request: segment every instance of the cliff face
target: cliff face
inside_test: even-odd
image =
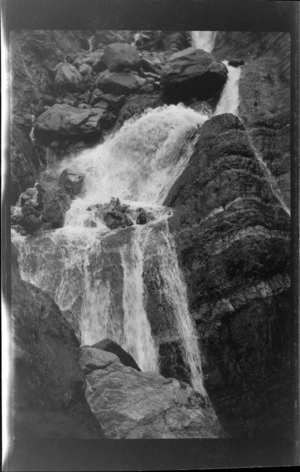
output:
[[[206,388],[220,422],[229,436],[241,437],[291,430],[293,385],[292,372],[292,318],[290,306],[290,219],[280,200],[290,202],[290,37],[282,33],[260,33],[218,32],[213,53],[217,61],[232,60],[243,61],[239,86],[240,101],[238,118],[230,114],[213,117],[188,137],[195,144],[189,163],[171,189],[164,203],[174,211],[169,223],[187,286],[189,307],[195,323],[204,363],[203,368]],[[106,133],[118,130],[126,120],[140,115],[145,109],[164,105],[163,84],[160,80],[171,55],[189,46],[189,34],[180,32],[141,32],[136,40],[140,55],[139,60],[135,57],[134,70],[110,71],[103,61],[104,48],[111,43],[133,43],[134,32],[107,31],[85,32],[37,31],[14,33],[11,38],[12,97],[11,148],[11,203],[15,205],[22,191],[40,181],[48,192],[57,184],[53,164],[68,155],[74,154],[104,139]],[[13,260],[12,299],[15,335],[19,353],[16,363],[16,422],[22,436],[32,422],[30,434],[36,434],[36,420],[48,425],[44,435],[53,434],[53,423],[57,421],[66,437],[74,430],[79,437],[102,436],[102,432],[95,422],[84,396],[85,380],[79,365],[79,344],[71,327],[64,319],[70,321],[78,336],[80,309],[82,302],[80,289],[70,312],[63,313],[47,294],[21,280],[16,264]],[[185,382],[189,382],[190,374],[183,360],[178,337],[173,329],[170,304],[163,296],[163,281],[159,272],[159,255],[146,257],[143,270],[147,312],[153,336],[159,346],[160,374],[180,380],[174,383],[185,404],[193,394],[183,394]],[[123,319],[122,264],[116,248],[119,239],[131,234],[130,228],[109,236],[102,245],[104,278],[114,290],[116,308]],[[162,430],[171,438],[164,415],[155,417],[155,405],[150,431],[145,428],[146,420],[134,426],[138,437],[158,437]],[[128,402],[132,401],[130,382],[135,379],[139,388],[148,378],[128,372],[118,365],[119,382],[113,387],[119,395],[122,386],[122,376],[128,377]],[[114,369],[110,367],[105,371],[88,373],[95,384],[106,374],[108,384]],[[100,424],[103,406],[97,395],[91,393],[95,412]],[[187,419],[190,437],[197,437],[190,415],[190,407],[181,406]],[[56,277],[63,263],[63,256],[52,260],[48,266]],[[186,105],[201,109],[204,103],[186,96]],[[38,131],[46,123],[48,136],[30,133],[34,125]],[[89,266],[95,269],[95,281],[101,257],[97,254]],[[156,376],[163,393],[168,383]],[[181,437],[178,412],[175,437]],[[64,71],[57,83],[56,67]],[[110,424],[111,418],[105,418],[107,430],[114,429]],[[42,246],[36,247],[33,237],[32,248],[42,252]],[[31,417],[35,408],[37,412],[33,423]],[[117,403],[115,415],[120,419]],[[209,99],[214,104],[218,96]]]

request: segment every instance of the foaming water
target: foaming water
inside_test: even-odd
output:
[[[191,33],[192,41],[192,45],[194,48],[201,49],[209,53],[213,51],[217,33],[216,31],[192,31]]]
[[[226,113],[230,113],[237,116],[238,114],[240,100],[239,91],[239,82],[241,71],[241,67],[233,67],[228,65],[228,61],[223,61],[227,68],[228,72],[227,80],[216,108],[214,115],[218,115]]]
[[[196,389],[203,392],[200,354],[192,321],[189,312],[185,284],[179,269],[175,247],[167,225],[170,209],[161,206],[169,190],[188,163],[193,148],[192,131],[204,123],[208,116],[180,105],[170,105],[147,111],[140,118],[130,120],[113,136],[104,143],[60,163],[57,173],[67,166],[73,166],[86,175],[82,194],[74,200],[66,215],[64,227],[28,238],[16,238],[16,243],[19,248],[19,261],[22,277],[50,294],[63,311],[72,313],[72,321],[78,325],[81,344],[93,344],[106,337],[112,338],[132,355],[142,370],[159,371],[158,348],[153,338],[145,306],[143,273],[145,253],[149,234],[156,225],[163,223],[158,249],[160,256],[159,270],[164,280],[165,295],[174,313],[174,323],[182,341],[185,361],[191,372],[191,381]],[[122,203],[128,203],[132,211],[141,206],[152,213],[154,220],[143,226],[136,225],[126,228],[109,231],[92,205],[108,203],[112,197],[119,198]],[[88,224],[92,219],[94,223],[92,227]]]

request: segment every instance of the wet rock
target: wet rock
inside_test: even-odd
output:
[[[107,102],[113,110],[118,110],[124,105],[125,101],[125,95],[117,96],[110,94],[104,94],[101,96],[101,100],[103,100]]]
[[[143,225],[154,219],[154,215],[153,217],[152,213],[148,212],[145,210],[141,208],[139,209],[138,210],[138,215],[137,213],[136,223],[140,225]]]
[[[55,85],[59,87],[60,89],[73,91],[79,88],[82,81],[82,77],[80,73],[76,67],[71,64],[63,62],[57,65],[54,69],[56,73],[55,78]]]
[[[140,65],[140,61],[139,54],[135,46],[124,43],[114,43],[106,47],[104,51],[103,60],[110,72],[120,72],[126,69],[138,70]]]
[[[134,224],[132,220],[125,214],[123,212],[119,211],[114,208],[114,209],[109,210],[105,210],[103,213],[103,218],[104,222],[109,229],[111,229],[124,228],[128,226],[132,226]]]
[[[96,83],[103,92],[115,95],[128,95],[136,91],[140,87],[145,84],[145,80],[140,77],[132,72],[125,72],[127,71],[119,72],[111,72],[107,70],[99,74],[96,80]]]
[[[84,181],[85,175],[84,173],[80,172],[77,168],[73,167],[69,167],[65,169],[64,169],[60,175],[59,180],[59,185],[60,185],[65,188],[65,189],[72,199],[80,193],[82,189]]]
[[[17,438],[28,439],[35,437],[51,438],[58,437],[94,438],[103,437],[100,426],[95,420],[86,401],[84,394],[85,380],[79,365],[78,353],[79,345],[73,331],[52,299],[45,292],[21,280],[17,262],[17,251],[12,244],[12,291],[11,314],[14,328],[13,333],[15,351],[22,354],[18,354],[13,358],[14,370],[14,387],[13,391],[14,405],[13,426],[14,434]]]
[[[79,67],[84,64],[85,65],[89,65],[92,69],[94,73],[98,73],[106,69],[107,67],[105,63],[103,61],[103,52],[100,50],[96,50],[94,51],[89,53],[84,56],[78,56],[74,61],[74,66],[75,64],[78,68]]]
[[[118,115],[115,127],[115,129],[119,129],[124,122],[128,119],[135,115],[141,115],[146,109],[151,108],[155,108],[164,105],[158,93],[155,94],[147,95],[135,95],[129,98],[121,109]]]
[[[63,104],[56,104],[38,117],[35,123],[35,135],[38,137],[47,137],[50,139],[58,135],[65,136],[80,136],[100,132],[102,123],[105,121],[104,111],[98,108],[82,109],[75,108],[71,106]]]
[[[119,360],[115,361],[116,356],[110,355],[114,357],[114,362],[110,362],[104,367],[104,363],[101,359],[99,367],[99,358],[94,362],[99,368],[91,371],[86,377],[89,386],[86,390],[86,397],[91,408],[96,417],[103,427],[105,434],[108,438],[137,438],[202,438],[220,437],[222,432],[216,416],[211,407],[203,402],[203,397],[194,391],[186,384],[181,384],[173,379],[166,379],[160,375],[152,372],[143,373],[121,364]],[[97,351],[101,354],[105,351]]]
[[[64,226],[64,220],[66,211],[70,208],[70,197],[66,191],[61,185],[55,185],[45,192],[43,202],[43,207],[42,218],[43,222],[52,224],[53,228],[58,228]]]
[[[172,55],[169,59],[167,64],[163,69],[161,83],[166,101],[173,103],[177,103],[180,101],[195,98],[199,100],[206,100],[211,98],[220,92],[226,81],[227,75],[227,69],[225,65],[215,59],[213,55],[202,50],[189,48]]]
[[[130,367],[138,371],[141,371],[133,357],[122,348],[119,344],[108,338],[107,338],[91,346],[94,348],[114,354],[119,360],[123,365]]]

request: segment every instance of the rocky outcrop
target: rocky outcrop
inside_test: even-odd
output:
[[[51,224],[52,228],[57,228],[62,227],[64,223],[64,219],[66,211],[70,208],[70,198],[65,189],[60,185],[53,185],[50,189],[45,192],[43,202],[43,207],[42,218],[43,222]]]
[[[17,265],[15,248],[12,246],[12,305],[11,314],[12,318],[14,346],[13,351],[14,375],[13,404],[13,433],[17,439],[45,438],[91,438],[104,437],[101,428],[93,416],[84,397],[85,379],[79,365],[78,351],[79,345],[72,330],[63,317],[58,307],[45,292],[21,280]]]
[[[135,439],[142,438],[147,439],[158,438],[162,439],[181,438],[214,438],[222,436],[222,431],[214,412],[203,397],[188,386],[173,379],[166,379],[159,374],[147,372],[138,372],[134,369],[122,365],[116,355],[94,348],[84,346],[81,350],[81,366],[85,370],[88,385],[86,391],[86,398],[95,416],[100,421],[106,436],[113,439]]]
[[[170,221],[170,226],[175,236],[181,261],[186,277],[190,306],[196,322],[204,355],[205,383],[221,421],[225,422],[232,435],[252,435],[259,431],[271,431],[291,420],[286,408],[289,396],[288,386],[291,379],[289,344],[292,336],[289,302],[289,230],[290,220],[271,188],[268,178],[248,139],[242,122],[232,115],[221,115],[206,122],[199,131],[199,135],[194,152],[186,169],[173,186],[165,203],[177,209]],[[279,375],[270,375],[270,369]],[[264,401],[260,399],[263,391]]]
[[[172,55],[169,59],[167,65],[164,67],[161,79],[161,83],[166,101],[174,103],[192,98],[200,100],[206,100],[211,98],[218,94],[226,81],[227,75],[227,69],[225,65],[215,59],[214,56],[204,51],[192,48],[189,48]]]
[[[101,130],[102,124],[105,120],[105,111],[100,108],[95,108],[81,109],[65,104],[55,104],[38,117],[34,123],[35,133],[37,137],[53,140],[57,137],[66,136],[76,137],[91,134],[101,134]]]
[[[56,73],[55,78],[55,84],[59,90],[63,90],[76,91],[80,86],[82,82],[82,78],[81,74],[75,66],[66,62],[61,62],[54,69]]]
[[[140,371],[141,370],[131,355],[124,350],[119,344],[108,338],[107,338],[93,345],[92,347],[95,348],[99,349],[103,351],[109,352],[116,355],[119,359],[122,364],[126,366],[130,367],[138,371]]]
[[[105,48],[102,60],[107,67],[110,72],[120,72],[126,69],[134,70],[138,70],[140,65],[140,58],[136,47],[125,43],[115,43],[111,44]]]
[[[125,96],[137,91],[140,87],[146,83],[144,79],[135,74],[131,72],[110,72],[106,70],[99,74],[97,78],[96,83],[103,92],[112,94],[117,95],[125,95]]]
[[[82,189],[84,181],[85,175],[75,168],[75,167],[69,168],[64,169],[60,175],[58,183],[63,187],[72,199],[80,193]]]

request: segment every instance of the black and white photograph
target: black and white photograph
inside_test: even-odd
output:
[[[155,444],[181,444],[181,440],[197,440],[190,444],[273,439],[294,441],[297,428],[297,324],[292,282],[295,265],[291,236],[298,215],[293,216],[292,159],[291,131],[293,124],[292,36],[288,30],[254,30],[159,29],[102,28],[83,21],[83,28],[10,28],[7,45],[9,94],[7,143],[8,169],[6,192],[9,260],[8,341],[11,371],[7,423],[12,458],[5,470],[23,470],[13,445],[27,441],[99,441],[103,450],[111,444]],[[132,470],[148,470],[146,461]],[[122,463],[116,470],[130,470]],[[204,468],[199,458],[196,468]]]

